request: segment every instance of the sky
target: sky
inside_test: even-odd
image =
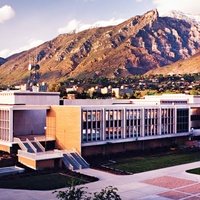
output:
[[[13,54],[29,49],[54,38],[60,34],[73,32],[74,30],[79,31],[92,27],[114,25],[139,14],[143,14],[148,11],[157,8],[162,14],[170,10],[178,10],[195,15],[200,14],[200,5],[199,0],[0,0],[0,56],[5,58]]]

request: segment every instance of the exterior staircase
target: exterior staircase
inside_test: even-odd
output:
[[[38,138],[31,138],[30,140],[27,138],[26,138],[22,140],[19,138],[14,138],[14,142],[18,144],[20,148],[18,151],[17,155],[18,157],[18,161],[26,166],[35,170],[37,170],[47,168],[54,168],[54,167],[59,165],[58,162],[63,158],[63,154],[62,151],[56,149],[49,151],[45,151],[45,149],[37,139]]]
[[[29,140],[27,137],[26,140],[22,140],[19,138],[14,138],[14,142],[15,140],[16,144],[17,142],[21,150],[31,153],[45,152],[45,149],[39,141],[35,138],[33,140]]]
[[[27,137],[24,141],[19,138],[14,138],[14,142],[18,144],[21,150],[18,150],[18,154],[19,162],[21,161],[21,163],[25,165],[34,169],[39,169],[39,167],[38,167],[42,160],[46,160],[55,159],[57,158],[62,159],[63,162],[66,167],[71,170],[77,170],[87,168],[91,167],[90,166],[84,159],[75,149],[71,151],[63,150],[58,150],[54,149],[53,151],[45,151],[45,149],[42,145],[37,139],[38,138],[34,138],[30,140]],[[27,160],[30,159],[32,163],[34,160],[34,166],[27,165]]]
[[[87,168],[91,167],[90,166],[78,152],[74,151],[63,151],[63,162],[68,169],[73,170],[77,170]]]

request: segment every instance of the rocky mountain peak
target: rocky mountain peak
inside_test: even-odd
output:
[[[144,14],[143,17],[144,18],[146,18],[153,21],[157,20],[158,16],[159,18],[159,13],[157,9],[153,9],[155,10],[151,10]]]
[[[40,65],[41,81],[54,82],[64,80],[69,77],[82,78],[91,78],[99,76],[110,77],[124,77],[135,74],[142,74],[152,69],[164,66],[175,62],[179,60],[188,58],[196,53],[200,50],[200,24],[180,18],[167,16],[161,17],[156,9],[142,15],[133,17],[116,26],[102,27],[85,30],[81,32],[68,34],[63,34],[37,47],[10,57],[7,62],[2,65],[0,69],[0,78],[3,84],[17,83],[25,81],[27,76],[27,68],[29,57],[37,54],[36,58]]]

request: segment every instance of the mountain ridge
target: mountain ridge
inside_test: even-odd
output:
[[[110,78],[117,77],[124,77],[135,74],[143,74],[152,69],[164,66],[175,62],[179,60],[188,58],[198,52],[200,48],[200,25],[195,23],[168,17],[159,17],[158,10],[153,10],[144,14],[133,17],[115,26],[94,28],[82,31],[78,33],[70,34],[62,34],[55,38],[36,47],[21,53],[16,54],[9,57],[7,62],[0,66],[0,79],[3,84],[18,84],[26,81],[29,74],[27,67],[31,57],[36,57],[35,61],[41,65],[40,74],[41,72],[41,81],[52,82],[57,82],[62,81],[70,77],[79,78],[93,78],[101,76],[105,76]]]
[[[166,75],[181,74],[198,73],[200,72],[200,64],[199,66],[200,60],[200,52],[198,52],[198,53],[189,58],[185,60],[180,60],[170,65],[168,65],[164,67],[160,67],[156,69],[151,70],[146,73],[146,75],[150,75],[161,74]]]

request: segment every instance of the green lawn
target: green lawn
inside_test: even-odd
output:
[[[194,168],[196,169],[187,170],[186,172],[194,174],[200,175],[200,168]]]
[[[191,162],[200,161],[200,152],[190,152],[188,153],[175,153],[167,155],[148,156],[140,157],[121,158],[116,160],[118,162],[115,164],[109,165],[109,166],[120,170],[129,172],[133,173],[137,173],[152,170],[167,167],[173,166],[181,164],[189,163]]]
[[[7,179],[3,179],[3,176],[0,180],[0,188],[19,189],[39,190],[51,190],[69,186],[73,182],[71,181],[77,180],[73,178],[60,173],[52,173],[50,174],[31,175],[29,176],[13,176],[13,178]],[[82,180],[83,181],[79,180],[78,181],[78,183],[86,183]]]

